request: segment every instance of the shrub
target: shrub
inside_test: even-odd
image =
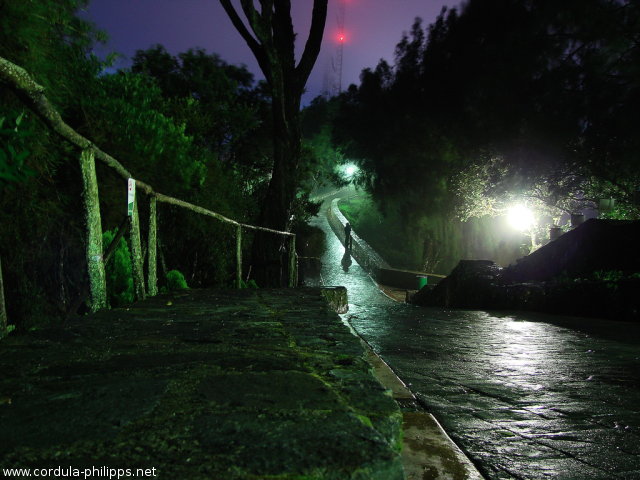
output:
[[[594,272],[593,276],[596,281],[611,282],[617,282],[623,279],[624,275],[623,271],[615,270],[599,270]]]
[[[249,279],[247,283],[243,280],[241,280],[240,288],[243,289],[255,289],[259,288],[257,284],[254,279]]]
[[[167,285],[166,287],[168,291],[171,291],[183,289],[187,289],[189,288],[186,281],[184,275],[180,271],[176,270],[172,270],[166,273],[166,277]]]
[[[107,284],[107,292],[108,300],[111,306],[115,307],[134,302],[134,293],[131,257],[129,248],[125,239],[121,238],[109,262],[105,265],[105,269]],[[106,251],[117,234],[118,228],[103,233],[103,249]]]

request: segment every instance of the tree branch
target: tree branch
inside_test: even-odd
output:
[[[231,3],[231,0],[219,0],[222,6],[235,27],[247,44],[254,55],[267,80],[271,78],[271,68],[263,45],[254,38],[247,28]],[[254,13],[257,18],[257,13],[253,7],[252,2],[242,1],[243,10],[247,16],[250,24],[253,30],[257,35],[256,29],[255,18],[250,18]],[[261,42],[264,39],[260,38]]]
[[[293,73],[295,72],[295,35],[291,14],[291,4],[289,0],[275,0],[274,16],[272,26],[274,41],[274,45],[282,62],[283,70]]]
[[[309,35],[300,61],[296,68],[296,72],[300,83],[304,85],[310,74],[317,57],[319,54],[326,21],[328,0],[314,0],[312,16],[312,22]]]
[[[271,26],[271,24],[273,13],[273,0],[260,0],[261,8],[261,16],[265,26]]]

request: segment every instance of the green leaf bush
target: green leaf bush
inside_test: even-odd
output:
[[[124,238],[121,238],[109,262],[105,265],[105,269],[107,284],[107,296],[109,303],[112,307],[120,306],[134,302],[134,292],[131,257],[129,248]],[[118,228],[103,233],[103,250],[106,251],[117,234]]]
[[[180,271],[176,270],[170,270],[166,275],[166,290],[171,291],[180,290],[189,288],[184,275]]]

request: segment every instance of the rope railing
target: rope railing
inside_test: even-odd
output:
[[[157,192],[149,184],[137,179],[117,160],[66,124],[58,112],[44,94],[44,87],[35,82],[25,69],[0,56],[0,83],[8,87],[52,130],[62,138],[80,149],[80,164],[82,173],[87,231],[87,243],[86,254],[90,288],[91,310],[95,311],[107,306],[105,267],[102,249],[102,231],[95,163],[96,159],[114,170],[119,176],[128,181],[130,205],[129,212],[130,221],[129,236],[131,249],[135,298],[140,299],[157,294],[157,267],[156,263],[157,237],[157,201],[193,211],[198,214],[211,217],[236,227],[236,287],[240,288],[242,284],[242,229],[262,231],[289,237],[288,286],[293,287],[297,281],[295,245],[295,234],[254,225],[245,224],[229,218],[200,206]],[[146,288],[144,279],[143,258],[136,194],[136,189],[149,196],[149,227],[147,247],[148,266]]]

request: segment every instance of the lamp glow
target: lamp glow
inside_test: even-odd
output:
[[[535,218],[532,211],[523,205],[514,205],[508,210],[507,217],[510,225],[514,228],[520,231],[525,231],[531,228],[535,222]]]
[[[349,178],[350,178],[357,172],[358,168],[358,167],[352,164],[348,164],[350,165],[346,165],[344,169],[345,175]]]

